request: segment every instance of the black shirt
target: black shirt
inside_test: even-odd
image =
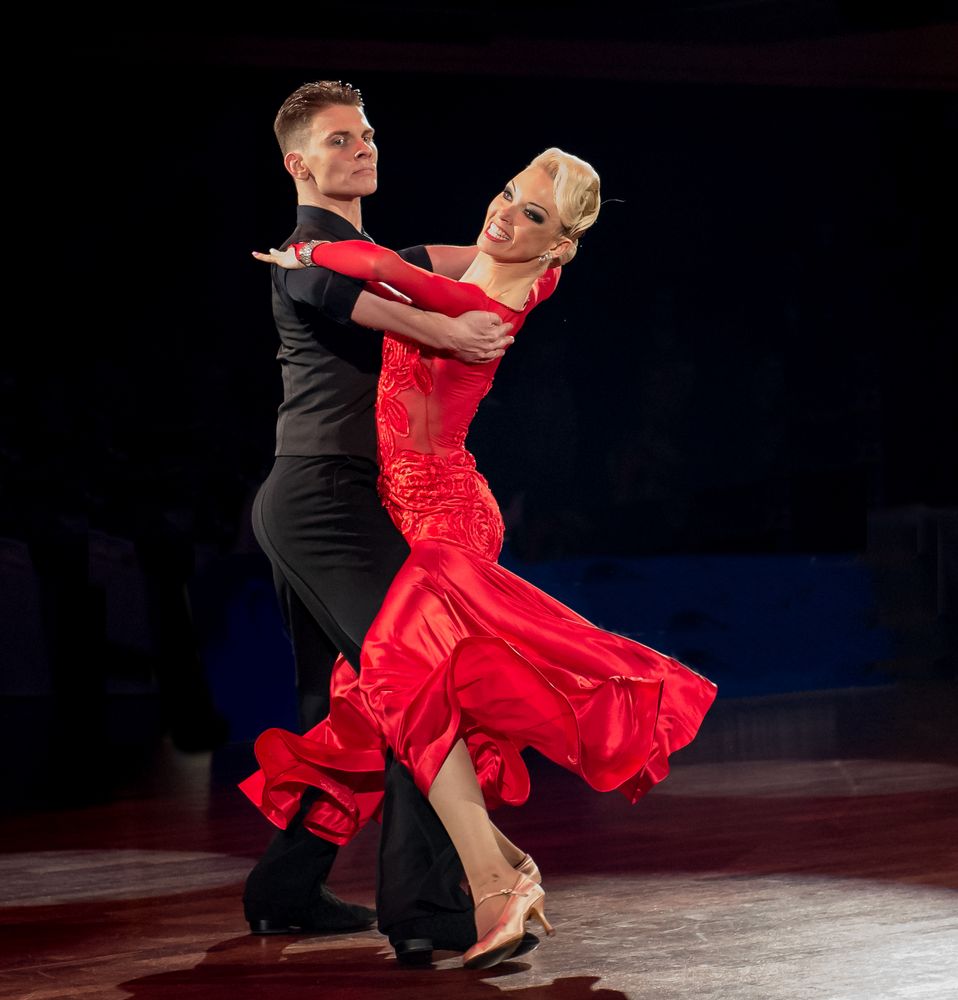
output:
[[[284,399],[278,410],[276,456],[351,455],[376,460],[375,398],[381,363],[382,334],[354,324],[349,318],[365,283],[320,267],[292,270],[272,267],[273,313],[281,343],[277,356],[282,368]],[[298,205],[296,229],[283,245],[315,239],[334,241],[371,238],[340,216],[321,207]],[[400,254],[411,263],[431,270],[431,263],[424,247],[414,247]]]

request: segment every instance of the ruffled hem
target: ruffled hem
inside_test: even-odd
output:
[[[304,826],[315,834],[339,845],[345,844],[371,819],[380,818],[384,790],[385,745],[379,728],[362,701],[355,672],[343,657],[339,657],[334,667],[331,683],[331,712],[328,718],[302,736],[277,728],[266,730],[256,741],[253,750],[261,769],[239,784],[239,788],[272,823],[284,830],[301,809],[303,797],[309,792],[312,800],[302,819]]]
[[[303,737],[272,729],[258,739],[255,752],[263,770],[240,786],[274,823],[284,827],[295,813],[307,787],[320,790],[304,821],[311,830],[336,843],[344,843],[381,808],[386,744],[390,745],[425,796],[456,740],[466,741],[488,808],[527,801],[531,782],[521,752],[529,746],[577,775],[598,791],[617,790],[634,803],[669,774],[669,756],[692,741],[716,695],[715,685],[680,662],[621,635],[604,631],[504,568],[460,545],[424,540],[414,545],[364,642],[361,679],[335,672],[331,718]]]

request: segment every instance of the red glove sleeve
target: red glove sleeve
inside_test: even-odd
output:
[[[316,245],[311,254],[313,263],[348,276],[372,282],[383,282],[394,287],[410,298],[416,307],[456,317],[469,310],[488,308],[488,301],[484,293],[475,285],[458,282],[408,263],[393,251],[360,239]],[[292,244],[298,254],[303,243]]]

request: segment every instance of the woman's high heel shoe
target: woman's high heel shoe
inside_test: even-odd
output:
[[[537,884],[541,884],[542,880],[540,871],[530,854],[525,854],[522,860],[514,866],[514,870]]]
[[[525,924],[531,915],[539,920],[549,937],[555,933],[553,926],[546,920],[544,913],[544,890],[525,875],[520,875],[512,889],[497,890],[482,896],[476,904],[476,908],[488,899],[504,895],[508,898],[497,922],[479,941],[464,954],[463,963],[465,967],[473,969],[485,969],[508,959],[520,944],[525,933]]]

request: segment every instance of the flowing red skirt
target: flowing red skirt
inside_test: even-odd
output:
[[[385,750],[390,745],[425,795],[453,745],[461,737],[467,742],[488,807],[523,804],[530,792],[529,774],[520,752],[529,746],[580,776],[598,791],[618,790],[633,803],[669,773],[669,755],[692,741],[717,692],[714,684],[676,660],[628,638],[601,629],[503,567],[454,542],[424,541],[414,544],[363,644],[361,679],[340,659],[333,674],[331,716],[302,737],[276,728],[262,733],[254,748],[261,769],[239,786],[271,821],[283,828],[298,810],[303,792],[312,786],[322,792],[304,817],[308,829],[336,843],[346,843],[381,807]]]

